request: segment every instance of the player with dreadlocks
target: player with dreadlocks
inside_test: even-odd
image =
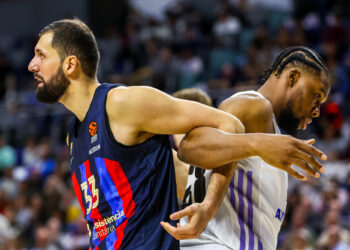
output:
[[[277,249],[277,237],[284,218],[287,201],[287,192],[288,182],[287,173],[268,164],[259,157],[251,157],[239,161],[233,176],[223,186],[207,185],[216,181],[217,176],[211,175],[212,170],[200,171],[193,170],[189,175],[184,200],[184,210],[172,215],[172,219],[181,219],[181,226],[167,228],[167,232],[180,239],[187,239],[180,242],[182,249],[234,249],[238,250],[249,249]],[[246,133],[272,133],[278,134],[282,132],[295,136],[297,129],[305,129],[312,119],[319,116],[320,106],[326,99],[330,90],[330,83],[328,71],[321,57],[314,51],[305,47],[291,47],[281,52],[274,61],[271,67],[264,72],[263,79],[263,84],[258,91],[249,91],[237,93],[224,101],[218,108],[234,115],[240,119],[244,125]],[[191,219],[191,209],[188,205],[202,201],[205,195],[209,194],[223,197],[222,204],[217,204],[216,213],[198,239],[188,239],[189,236],[183,233],[187,218]],[[208,151],[205,158],[210,158],[219,164],[227,162],[223,155],[229,155],[229,149],[221,148],[217,151]],[[315,158],[309,157],[309,164],[314,165]],[[203,157],[203,155],[191,154],[191,157]],[[203,136],[202,141],[204,146],[207,142]],[[211,214],[202,220],[204,224]],[[319,172],[315,170],[314,176],[319,176]],[[315,140],[308,140],[311,145]],[[300,159],[296,159],[295,163],[299,163]],[[306,157],[301,153],[300,158]],[[286,155],[292,153],[287,151]],[[325,169],[320,169],[321,173]]]

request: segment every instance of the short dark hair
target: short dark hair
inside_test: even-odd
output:
[[[208,94],[202,90],[197,88],[186,88],[188,89],[183,89],[175,92],[172,96],[176,98],[194,101],[210,106],[213,106],[212,100]]]
[[[53,37],[51,42],[51,46],[56,49],[59,55],[62,62],[67,56],[74,55],[77,57],[81,64],[82,71],[89,77],[95,77],[100,56],[98,48],[95,37],[93,33],[87,25],[82,21],[76,18],[72,19],[64,19],[53,22],[47,26],[42,29],[39,34],[39,37],[47,33],[53,32]]]
[[[275,77],[279,77],[284,69],[289,65],[293,63],[295,66],[304,67],[304,68],[319,74],[323,71],[329,76],[329,73],[324,61],[317,52],[309,48],[301,46],[296,46],[294,47],[290,47],[284,50],[278,55],[269,68],[264,71],[262,78],[262,83],[265,83],[272,73],[275,72]]]

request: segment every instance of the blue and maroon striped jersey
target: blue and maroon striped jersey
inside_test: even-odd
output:
[[[160,221],[168,221],[170,214],[178,210],[175,177],[171,147],[167,135],[156,135],[144,142],[134,146],[125,146],[116,141],[110,129],[105,106],[107,94],[110,89],[120,85],[101,84],[96,90],[86,116],[82,122],[75,117],[69,131],[70,162],[73,186],[86,220],[90,238],[90,249],[179,249],[179,242],[170,236],[160,225]],[[175,226],[177,221],[169,222]]]

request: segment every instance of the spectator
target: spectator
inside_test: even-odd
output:
[[[2,171],[7,168],[13,168],[16,163],[16,156],[15,151],[10,145],[6,144],[5,138],[1,135],[0,136],[0,171]]]
[[[307,137],[316,136],[316,145],[328,155],[326,171],[319,180],[302,183],[290,181],[289,202],[279,240],[279,249],[349,249],[350,209],[350,124],[350,58],[349,15],[350,5],[348,1],[310,1],[244,0],[196,1],[181,0],[172,2],[166,9],[164,20],[158,20],[129,6],[123,17],[125,24],[108,23],[95,26],[108,28],[96,31],[103,36],[97,37],[102,56],[99,71],[100,79],[116,82],[151,85],[168,92],[197,85],[209,90],[215,103],[242,89],[255,89],[259,86],[262,70],[267,68],[275,54],[284,48],[293,45],[305,45],[313,48],[322,54],[327,63],[333,82],[331,98],[324,106],[319,119],[309,126]],[[65,144],[65,132],[70,116],[57,105],[49,108],[37,102],[34,97],[35,83],[24,68],[33,49],[26,46],[37,39],[29,36],[18,37],[11,34],[6,38],[0,37],[0,130],[4,132],[0,136],[0,249],[27,249],[32,247],[51,249],[88,249],[88,235],[85,223],[70,183],[70,172],[68,158],[68,149]],[[213,8],[205,10],[205,5]]]

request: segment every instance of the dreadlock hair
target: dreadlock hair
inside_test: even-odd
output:
[[[284,69],[288,66],[286,65],[302,66],[306,69],[320,74],[322,70],[329,76],[329,73],[325,63],[318,53],[311,49],[306,47],[300,46],[296,46],[294,47],[290,47],[282,51],[276,58],[270,67],[263,72],[261,83],[265,83],[274,71],[276,77],[279,77]]]

